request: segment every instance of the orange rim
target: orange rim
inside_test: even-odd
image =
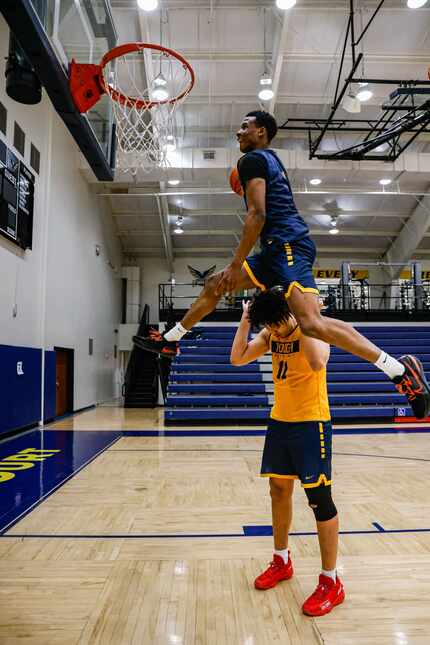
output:
[[[137,109],[150,108],[166,104],[173,104],[185,97],[192,89],[195,83],[195,74],[193,69],[187,60],[179,53],[169,48],[160,45],[138,42],[136,43],[128,43],[115,47],[104,55],[100,63],[99,76],[100,83],[105,92],[114,100],[123,104],[128,104],[133,106]],[[175,58],[187,69],[190,75],[190,81],[186,89],[176,97],[162,101],[150,101],[138,98],[130,97],[116,90],[108,83],[106,83],[103,74],[103,70],[108,63],[117,58],[136,51],[141,51],[145,49],[151,49],[159,51]]]

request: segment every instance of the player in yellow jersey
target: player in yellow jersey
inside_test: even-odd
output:
[[[322,565],[322,569],[316,591],[303,603],[303,612],[308,615],[319,616],[326,614],[343,601],[345,596],[343,585],[336,573],[336,564],[338,544],[338,514],[331,495],[331,481],[332,433],[326,381],[326,367],[331,348],[324,342],[304,335],[291,314],[282,287],[276,287],[258,294],[251,302],[245,304],[242,318],[235,336],[231,352],[231,363],[238,366],[247,364],[271,350],[274,387],[274,400],[267,431],[260,475],[269,478],[272,507],[272,518],[275,553],[268,569],[256,578],[255,587],[264,591],[293,576],[293,569],[288,544],[288,536],[292,518],[292,498],[295,478],[300,480],[316,519]],[[250,327],[264,327],[254,339],[249,340]]]

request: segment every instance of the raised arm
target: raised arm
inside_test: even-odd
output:
[[[245,365],[255,360],[267,352],[269,348],[269,332],[264,329],[252,340],[248,343],[248,337],[250,329],[250,324],[248,320],[248,303],[243,303],[243,314],[232,345],[230,357],[231,363],[236,366]]]
[[[313,371],[318,371],[325,368],[330,356],[330,345],[325,342],[308,336],[302,335],[300,342],[301,342],[307,360],[310,366]]]

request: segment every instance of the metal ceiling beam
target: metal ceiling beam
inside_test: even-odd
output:
[[[416,254],[417,248],[425,237],[430,236],[427,232],[430,226],[430,211],[429,202],[422,199],[417,200],[418,204],[410,217],[405,223],[401,231],[384,256],[384,261],[391,263],[406,263]],[[394,267],[388,270],[391,278],[396,279],[400,272],[400,268]]]
[[[368,210],[360,211],[351,211],[343,210],[340,215],[341,217],[386,218],[395,218],[403,219],[409,216],[409,212]],[[245,211],[240,211],[226,210],[226,211],[212,210],[208,211],[202,210],[183,209],[183,217],[236,217],[239,215],[245,215]],[[112,211],[113,217],[140,217],[143,219],[146,217],[156,217],[159,213],[145,213],[133,211]],[[329,216],[328,211],[316,210],[310,210],[300,209],[300,214],[304,217],[310,217]],[[175,217],[178,215],[175,212]]]
[[[306,195],[311,196],[316,195],[362,195],[382,197],[397,197],[430,196],[426,191],[411,191],[401,190],[397,191],[379,190],[367,190],[362,188],[326,187],[323,189],[314,189],[310,190],[292,186],[294,195]],[[147,192],[128,194],[102,193],[97,194],[98,197],[115,197],[131,199],[132,198],[151,198],[159,196],[171,197],[203,195],[234,195],[233,191],[218,187],[206,187],[174,191]]]
[[[285,10],[284,13],[282,23],[278,28],[278,32],[275,38],[276,43],[272,57],[272,88],[274,95],[269,104],[268,111],[272,114],[274,113],[275,107],[277,101],[282,65],[285,59],[284,52],[287,40],[288,28],[291,17],[291,13]]]
[[[185,228],[181,237],[195,236],[196,237],[230,236],[234,236],[241,233],[241,229],[195,229]],[[360,236],[392,238],[398,236],[398,231],[369,230],[365,229],[343,229],[340,221],[339,223],[340,230],[339,235],[343,237],[348,236]],[[161,231],[150,231],[143,229],[136,229],[122,230],[118,231],[118,235],[126,237],[133,236],[159,236]],[[310,229],[311,236],[329,235],[330,228],[322,228],[320,229]],[[429,234],[425,236],[430,236]]]
[[[208,50],[199,49],[201,50],[181,50],[181,54],[187,59],[194,61],[205,62],[233,62],[254,64],[256,62],[264,62],[264,51],[250,51],[224,50],[212,53]],[[311,52],[293,52],[284,51],[282,52],[276,52],[272,60],[274,67],[279,56],[281,63],[287,61],[293,63],[318,63],[325,62],[330,63],[335,62],[339,58],[339,54],[331,54]],[[383,63],[401,65],[407,65],[428,64],[428,56],[422,55],[393,55],[380,53],[366,54],[366,61],[374,63]],[[345,54],[345,60],[352,59],[351,54]],[[288,17],[288,12],[285,12],[284,18]]]

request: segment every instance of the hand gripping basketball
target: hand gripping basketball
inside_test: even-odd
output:
[[[244,193],[237,168],[235,168],[237,167],[233,168],[230,174],[230,178],[229,178],[231,189],[238,195],[242,197],[244,196]]]

